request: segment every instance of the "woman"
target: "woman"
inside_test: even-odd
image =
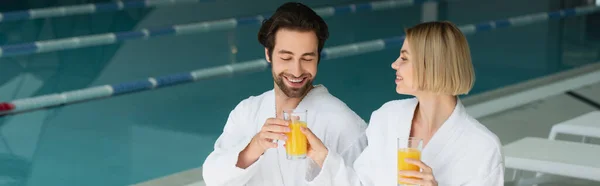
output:
[[[397,181],[424,186],[450,185],[483,186],[503,186],[504,168],[500,142],[496,136],[467,113],[457,96],[461,94],[467,94],[471,89],[474,82],[474,72],[471,61],[467,40],[457,27],[449,22],[430,22],[420,24],[406,30],[406,37],[398,59],[391,64],[396,73],[396,91],[400,94],[411,95],[416,98],[391,101],[372,113],[370,124],[366,131],[369,145],[354,162],[344,162],[339,154],[329,151],[309,129],[303,129],[311,146],[308,155],[314,162],[322,168],[318,175],[312,180],[307,180],[309,185],[358,185],[373,186],[396,185]],[[420,160],[406,159],[406,162],[419,166],[422,171],[397,171],[397,139],[411,137],[422,139],[423,143]]]

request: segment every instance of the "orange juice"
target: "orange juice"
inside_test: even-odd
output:
[[[307,139],[305,135],[301,132],[301,127],[307,127],[306,123],[302,121],[293,121],[289,126],[291,130],[290,132],[286,133],[287,137],[286,146],[286,150],[288,157],[297,158],[301,159],[306,157],[307,149]]]
[[[402,148],[398,150],[398,170],[409,170],[420,171],[420,168],[416,165],[410,164],[405,161],[405,158],[409,158],[413,159],[420,160],[421,153],[419,149],[413,148]],[[398,181],[398,184],[407,184],[402,182]]]

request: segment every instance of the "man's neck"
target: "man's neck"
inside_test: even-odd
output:
[[[306,95],[306,94],[301,97],[297,98],[290,98],[286,95],[276,86],[275,87],[275,102],[276,112],[277,118],[283,118],[283,110],[291,109],[295,109]],[[312,89],[312,85],[308,92],[307,93],[311,91]]]

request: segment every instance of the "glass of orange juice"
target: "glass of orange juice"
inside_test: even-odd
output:
[[[420,160],[422,147],[422,139],[411,137],[406,138],[397,138],[397,149],[398,167],[398,171],[403,170],[409,170],[420,171],[420,168],[416,165],[410,164],[405,161],[406,158],[417,159],[415,160]],[[404,183],[398,180],[398,186],[413,186],[413,184]]]
[[[287,159],[291,160],[304,159],[306,158],[307,150],[308,146],[307,145],[307,139],[305,135],[300,131],[301,127],[307,127],[307,110],[284,110],[284,119],[290,123],[289,127],[291,128],[290,132],[286,133],[287,137],[286,143],[286,149]]]

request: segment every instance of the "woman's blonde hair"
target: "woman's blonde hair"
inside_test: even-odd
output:
[[[444,21],[445,22],[432,22],[422,23],[406,30],[406,38],[409,44],[411,60],[413,61],[413,68],[415,76],[415,84],[419,90],[455,95],[466,94],[472,89],[475,79],[468,43],[465,37],[462,33],[453,23]]]

